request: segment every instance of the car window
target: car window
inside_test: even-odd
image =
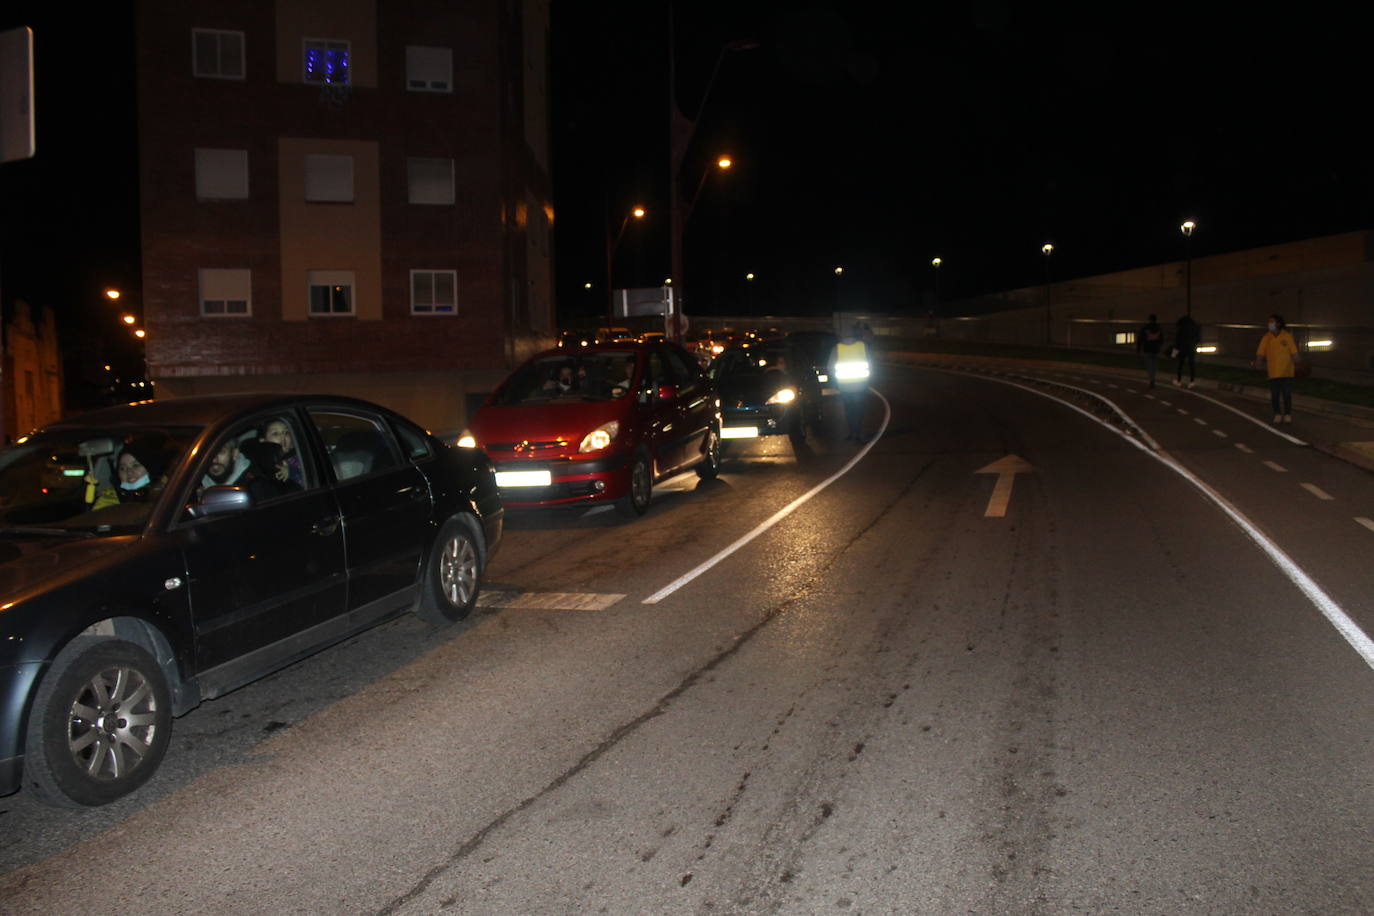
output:
[[[411,461],[418,461],[430,457],[433,453],[429,438],[425,433],[407,422],[398,419],[393,422],[403,450]]]
[[[397,466],[400,462],[391,435],[379,418],[350,413],[312,410],[309,415],[322,440],[336,479],[342,482]]]
[[[699,370],[687,358],[672,347],[663,347],[663,353],[670,366],[683,395],[694,391],[699,379]]]
[[[581,351],[538,357],[524,364],[502,383],[491,402],[496,406],[517,406],[531,404],[561,404],[619,399],[630,392],[633,379],[636,356],[633,350],[599,350],[592,352]]]
[[[194,505],[205,490],[218,486],[239,486],[249,493],[255,506],[291,496],[317,486],[314,470],[300,446],[305,442],[294,414],[285,413],[261,415],[237,423],[217,439],[205,454],[188,499],[186,517],[195,517]]]

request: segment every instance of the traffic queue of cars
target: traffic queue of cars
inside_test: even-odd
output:
[[[610,503],[632,519],[648,510],[655,483],[688,470],[709,479],[720,471],[722,440],[787,433],[800,438],[819,415],[825,356],[813,357],[800,338],[778,343],[751,336],[723,348],[707,369],[679,345],[657,338],[554,347],[520,365],[490,395],[453,448],[402,416],[369,402],[332,396],[233,395],[140,402],[55,422],[0,453],[0,796],[26,786],[43,801],[72,806],[102,805],[134,791],[153,775],[168,747],[172,717],[409,609],[435,625],[465,617],[477,601],[483,572],[501,541],[505,509]]]

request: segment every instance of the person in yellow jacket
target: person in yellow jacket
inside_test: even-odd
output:
[[[829,373],[840,394],[846,418],[848,441],[863,441],[864,410],[871,368],[871,351],[858,326],[851,324],[848,334],[838,341],[829,358]]]
[[[1268,320],[1267,331],[1260,340],[1256,353],[1255,364],[1257,368],[1262,362],[1266,369],[1271,391],[1271,403],[1274,413],[1274,424],[1292,422],[1292,395],[1295,372],[1300,361],[1297,346],[1282,317],[1273,313]]]

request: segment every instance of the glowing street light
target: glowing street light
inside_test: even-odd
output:
[[[136,317],[131,314],[124,314],[122,317],[122,321],[127,325],[132,325],[136,323]]]
[[[1045,257],[1045,296],[1046,318],[1045,341],[1048,346],[1051,342],[1052,336],[1051,283],[1051,256],[1054,250],[1054,244],[1046,242],[1040,249]]]
[[[122,296],[120,290],[113,288],[108,288],[103,291],[105,296],[112,301],[117,300]]]
[[[607,322],[608,326],[614,323],[614,297],[613,264],[615,253],[618,248],[631,219],[642,220],[646,215],[646,210],[641,206],[634,206],[624,217],[618,232],[615,237],[611,238],[608,231],[606,242],[606,272],[608,301],[607,302]],[[587,284],[586,288],[590,289],[591,284]]]
[[[135,337],[142,339],[146,337],[146,331],[140,328],[135,330],[134,333]]]
[[[1185,286],[1185,313],[1191,317],[1191,245],[1190,240],[1197,225],[1195,221],[1188,219],[1181,224],[1180,229],[1185,239],[1185,259],[1186,263]]]

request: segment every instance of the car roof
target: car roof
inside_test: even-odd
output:
[[[305,402],[315,405],[362,408],[370,411],[385,410],[377,405],[357,399],[333,395],[309,395],[278,393],[243,393],[233,394],[190,396],[137,402],[100,409],[70,416],[44,426],[44,431],[97,426],[111,427],[152,425],[163,426],[193,425],[207,426],[227,416],[275,407],[285,410]]]

